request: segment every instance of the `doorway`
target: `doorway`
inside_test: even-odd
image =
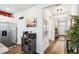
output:
[[[46,53],[50,53],[55,54],[53,53],[58,54],[62,53],[60,54],[65,53],[66,53],[66,31],[68,30],[69,26],[69,12],[68,14],[69,10],[65,9],[70,5],[67,5],[63,4],[65,5],[58,4],[57,5],[51,6],[44,8],[44,15],[43,13],[44,17],[44,21],[45,19],[49,22],[47,24],[48,28],[47,26],[48,31],[48,35],[49,39],[48,37],[49,44],[49,48],[48,46]],[[53,40],[52,41],[52,39],[53,39]]]

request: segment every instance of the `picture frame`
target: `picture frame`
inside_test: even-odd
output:
[[[26,27],[37,27],[37,18],[31,17],[30,16],[27,20]]]

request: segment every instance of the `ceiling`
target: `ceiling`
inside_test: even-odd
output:
[[[0,4],[0,10],[3,11],[11,13],[15,13],[21,11],[30,7],[34,6],[36,4]]]
[[[54,5],[47,8],[48,11],[53,15],[57,15],[60,14],[58,15],[62,14],[61,15],[69,13],[69,12],[73,10],[71,10],[72,8],[72,4],[56,4],[58,5]]]

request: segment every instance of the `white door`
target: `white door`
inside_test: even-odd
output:
[[[65,35],[66,29],[67,28],[65,23],[59,23],[58,27],[59,25],[58,30],[58,34],[61,35]]]
[[[61,35],[65,35],[67,28],[67,19],[63,18],[62,19],[60,18],[58,22],[58,34]]]

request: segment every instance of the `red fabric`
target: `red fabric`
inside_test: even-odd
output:
[[[0,10],[0,15],[2,15],[10,17],[12,16],[12,13],[5,12]]]

